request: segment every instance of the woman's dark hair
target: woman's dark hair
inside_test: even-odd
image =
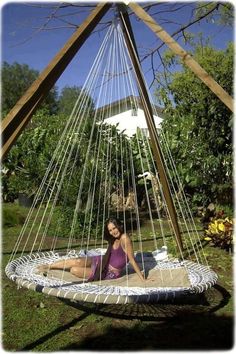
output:
[[[104,233],[104,239],[108,241],[108,248],[103,258],[103,260],[101,264],[97,268],[94,275],[93,281],[101,280],[100,279],[102,273],[106,268],[108,264],[110,256],[113,243],[115,240],[115,238],[111,235],[110,234],[108,228],[108,224],[113,223],[121,233],[122,235],[124,231],[123,226],[123,224],[118,219],[114,218],[110,218],[105,222]]]
[[[122,235],[124,231],[123,225],[120,220],[119,220],[115,218],[110,218],[105,222],[104,235],[104,239],[110,243],[113,243],[115,240],[113,236],[109,234],[108,225],[111,223],[113,223],[117,228]]]

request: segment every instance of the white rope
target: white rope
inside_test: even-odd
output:
[[[162,185],[161,185],[157,169],[156,165],[154,161],[153,155],[152,153],[149,139],[146,137],[146,145],[148,148],[150,158],[151,156],[152,165],[154,172],[155,177],[157,178],[159,190],[164,209],[165,214],[168,216],[167,221],[169,228],[170,235],[171,234],[173,234],[173,230],[168,209],[166,203],[163,191]],[[165,244],[167,243],[165,235],[166,233],[163,228],[163,221],[161,217],[160,216],[160,220],[159,224],[161,229],[161,233],[163,238],[163,243]],[[175,251],[178,252],[176,244],[173,246],[175,247]]]
[[[174,173],[175,179],[176,179],[176,183],[179,187],[179,193],[177,193],[182,199],[184,205],[186,209],[185,208],[184,215],[185,215],[184,219],[189,221],[189,225],[186,225],[187,230],[192,229],[194,230],[195,246],[193,247],[197,247],[198,255],[199,257],[200,255],[200,262],[205,264],[208,265],[208,263],[205,255],[204,252],[200,238],[199,233],[197,229],[196,224],[193,218],[193,216],[188,203],[187,198],[184,192],[183,186],[179,176],[172,156],[163,131],[162,132],[162,140],[163,142],[168,155],[171,166],[171,168]],[[200,249],[202,251],[203,259],[201,255]]]
[[[62,133],[57,146],[21,232],[11,255],[12,261],[23,241],[22,255],[30,248],[31,255],[36,248],[39,252],[44,246],[49,230],[53,226],[57,205],[62,209],[67,206],[69,188],[77,171],[80,154],[83,159],[80,169],[80,183],[75,195],[76,203],[71,222],[66,251],[68,256],[79,235],[81,247],[85,247],[85,259],[90,256],[91,239],[94,234],[95,246],[100,242],[102,250],[104,245],[104,231],[105,220],[114,212],[110,197],[114,189],[117,194],[116,216],[120,217],[119,202],[119,196],[122,201],[122,213],[124,225],[124,232],[127,233],[127,214],[130,218],[132,234],[134,233],[133,224],[133,213],[135,214],[138,243],[138,247],[141,253],[141,264],[145,272],[145,263],[142,240],[142,236],[136,186],[136,173],[131,140],[123,133],[105,123],[105,119],[121,113],[123,107],[132,114],[132,108],[139,109],[137,82],[121,28],[118,23],[113,23],[108,31],[74,107]],[[176,180],[169,180],[171,192],[175,197],[175,201],[187,231],[189,226],[190,220],[194,222],[180,181],[164,135],[162,139],[166,158],[163,162],[169,178],[171,174],[169,167],[174,170]],[[136,134],[136,142],[142,174],[148,171],[154,174],[171,229],[175,233],[165,200],[148,139],[140,129],[140,140]],[[144,178],[144,186],[154,245],[156,249],[158,245],[157,234],[149,192],[146,180]],[[155,207],[159,219],[160,231],[164,244],[168,244],[160,211],[160,204],[157,198],[154,181],[151,181]],[[88,108],[92,100],[95,106],[93,118],[85,151],[84,147],[84,137],[88,122]],[[187,248],[190,242],[196,260],[200,260],[198,244],[195,234],[195,246],[189,231],[186,233],[190,241],[186,244]],[[51,249],[56,250],[61,225],[58,219],[53,235]],[[129,190],[134,192],[134,209],[126,210],[125,199]],[[102,286],[100,273],[100,289],[96,299],[105,294],[105,301],[109,302],[110,293]],[[80,234],[76,236],[78,212],[83,211],[83,223]],[[125,98],[122,107],[119,101],[117,105],[118,112],[114,110],[112,103],[116,99]],[[129,288],[129,267],[126,261],[126,284]],[[31,246],[31,237],[38,221],[38,228]],[[97,214],[94,220],[96,226],[92,229],[94,214],[97,207]],[[175,186],[176,181],[181,186],[178,192]],[[38,208],[35,214],[35,208],[38,203],[41,198]],[[190,258],[192,251],[188,248]],[[181,224],[181,232],[185,231]],[[97,287],[92,291],[97,292]],[[140,294],[136,293],[131,290],[132,294]],[[119,145],[120,151],[116,150]],[[97,189],[100,182],[99,192]]]
[[[158,175],[155,171],[151,180],[152,187],[152,191],[154,199],[160,227],[160,229],[164,245],[166,245],[166,241],[165,234],[162,223],[162,220],[160,212],[160,204],[158,200],[157,199],[157,193],[160,194],[161,185],[159,179],[158,180]],[[155,164],[151,166],[149,159],[151,155],[147,154],[150,153],[150,150],[148,151],[147,147],[150,149],[150,143],[149,145],[148,138],[144,136],[144,135],[141,129],[140,131],[143,145],[144,149],[145,156],[147,163],[147,171],[150,171],[150,175],[154,169],[154,172],[155,170]],[[155,230],[153,230],[154,244],[156,249],[158,248],[157,245],[157,239]],[[158,186],[158,192],[155,188],[153,178],[155,178],[157,182]]]
[[[76,119],[74,119],[74,113],[78,104],[80,100],[83,89],[82,89],[80,94],[69,119],[63,132],[51,161],[43,179],[37,194],[32,206],[30,210],[24,225],[19,236],[12,253],[11,260],[15,255],[25,234],[27,227],[32,216],[33,212],[42,190],[48,177],[54,162],[56,161],[54,168],[55,172],[57,168],[59,163],[59,157],[57,161],[57,159],[59,150],[63,152],[67,139],[65,137],[69,127],[69,133],[73,126],[73,119],[76,124]],[[38,217],[40,211],[40,207],[38,207],[38,210],[32,223],[32,227],[28,233],[28,236],[25,243],[25,247],[23,248],[22,253],[24,252],[27,244],[31,235],[33,228]],[[49,189],[50,183],[53,179],[53,174],[52,172],[49,182],[46,187],[40,206],[42,205]],[[84,88],[92,75],[93,70],[96,65],[96,59],[95,61],[95,65],[91,68],[90,73],[87,80],[84,85]],[[103,48],[102,46],[98,54],[97,59],[98,59]],[[97,62],[99,63],[99,59]],[[45,216],[46,210],[44,214]],[[108,33],[109,35],[109,30]],[[47,206],[48,208],[48,203]]]

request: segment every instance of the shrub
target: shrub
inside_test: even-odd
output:
[[[217,217],[212,219],[210,223],[209,222],[208,227],[205,231],[206,237],[204,238],[206,241],[210,241],[213,245],[221,248],[227,250],[227,251],[232,250],[233,244],[233,221],[227,217],[223,219],[224,218],[217,218]]]

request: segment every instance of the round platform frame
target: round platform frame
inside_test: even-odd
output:
[[[156,288],[152,287],[134,287],[107,285],[103,285],[101,280],[100,285],[92,282],[77,281],[77,282],[66,281],[62,279],[45,277],[42,273],[38,273],[37,269],[39,265],[52,263],[61,259],[75,258],[85,256],[85,251],[79,251],[72,250],[67,253],[63,253],[54,251],[31,254],[20,257],[8,263],[5,270],[8,278],[16,282],[19,287],[24,287],[32,290],[61,298],[64,298],[80,302],[102,303],[111,304],[146,303],[157,303],[163,301],[173,301],[178,298],[190,294],[194,294],[201,293],[213,286],[217,280],[217,274],[207,266],[199,264],[186,260],[182,261],[165,259],[159,260],[156,258],[154,253],[144,257],[145,265],[148,264],[149,269],[175,269],[181,267],[186,269],[191,286],[189,287],[160,287]],[[99,254],[98,250],[89,250],[86,255],[90,256]]]

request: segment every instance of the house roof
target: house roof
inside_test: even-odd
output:
[[[131,109],[135,109],[139,108],[143,110],[143,108],[141,100],[139,96],[135,96],[131,95],[129,96],[124,98],[120,100],[117,100],[109,104],[99,107],[97,110],[98,115],[100,115],[100,112],[104,119],[105,118],[110,117],[116,114],[118,109],[120,113],[121,113]],[[161,118],[163,118],[163,109],[160,107],[156,105],[152,105],[154,112],[155,113]]]

